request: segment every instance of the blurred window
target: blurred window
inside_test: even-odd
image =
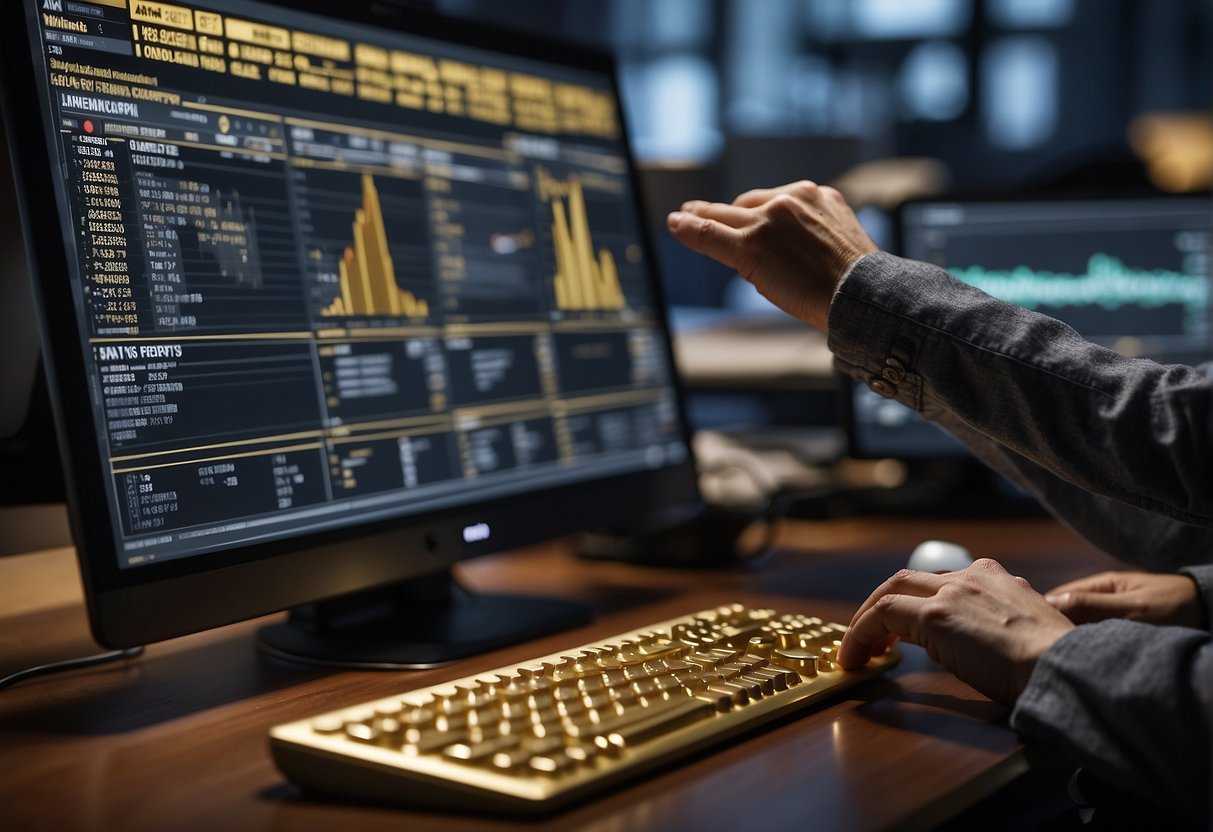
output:
[[[893,38],[901,39],[941,37],[961,34],[968,25],[970,14],[970,3],[966,0],[855,0],[851,5],[855,36],[872,39]]]
[[[1010,150],[1023,150],[1039,146],[1050,139],[1057,125],[1059,115],[1058,58],[1055,47],[1043,38],[1018,36],[1002,38],[991,43],[983,58],[981,70],[984,112],[982,116],[987,138],[994,147]]]
[[[723,141],[718,124],[718,95],[715,69],[705,58],[691,56],[676,56],[628,63],[621,69],[622,93],[627,104],[634,151],[640,160],[667,162],[706,162],[717,154]]]
[[[615,0],[610,6],[610,34],[619,56],[622,89],[635,155],[642,161],[673,162],[706,162],[717,156],[723,142],[720,125],[719,81],[716,66],[709,56],[715,36],[715,3],[711,0]]]
[[[899,82],[903,114],[910,119],[943,121],[955,119],[963,113],[969,98],[967,59],[963,50],[953,43],[938,41],[927,41],[913,48],[902,64]]]
[[[989,20],[993,23],[1006,28],[1055,28],[1069,23],[1073,15],[1075,4],[1074,0],[986,0],[986,8]]]

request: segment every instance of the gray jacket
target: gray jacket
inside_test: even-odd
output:
[[[839,285],[829,310],[829,346],[843,371],[944,426],[982,459],[1032,493],[1058,518],[1103,550],[1139,567],[1157,571],[1179,569],[1196,579],[1208,613],[1213,613],[1213,363],[1194,368],[1126,358],[1088,342],[1056,320],[991,298],[933,266],[878,253],[862,257]],[[1202,828],[1209,827],[1210,755],[1213,720],[1213,633],[1114,620],[1075,627],[1043,655],[1011,715],[1011,725],[1025,736],[1059,745],[1089,770],[1116,785],[1148,797]]]

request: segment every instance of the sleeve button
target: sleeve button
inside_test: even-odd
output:
[[[893,386],[880,379],[872,379],[869,384],[870,388],[879,395],[886,398],[893,398],[895,394],[895,390]]]

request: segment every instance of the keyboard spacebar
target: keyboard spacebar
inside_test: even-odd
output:
[[[671,731],[714,715],[715,709],[710,702],[694,699],[662,703],[645,708],[635,715],[627,714],[594,726],[594,734],[605,737],[612,747],[620,748],[642,744]]]

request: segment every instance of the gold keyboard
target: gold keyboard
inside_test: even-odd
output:
[[[793,710],[807,706],[892,667],[901,657],[894,649],[859,671],[841,671],[833,660],[846,627],[816,618],[733,604],[656,624],[514,667],[508,667],[366,703],[272,728],[270,745],[277,764],[292,781],[320,792],[428,807],[520,814],[548,811]]]

